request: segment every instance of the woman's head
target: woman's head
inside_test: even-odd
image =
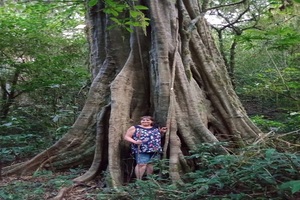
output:
[[[152,116],[142,116],[141,119],[141,124],[148,122],[150,122],[151,127],[152,126],[154,122],[154,120]]]

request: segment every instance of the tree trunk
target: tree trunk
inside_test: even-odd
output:
[[[17,94],[16,89],[16,88],[20,73],[20,69],[17,68],[15,71],[11,81],[10,87],[10,91],[7,90],[7,83],[3,80],[2,79],[0,85],[0,89],[2,92],[2,96],[1,94],[2,99],[0,100],[2,100],[0,108],[0,118],[2,119],[6,119],[12,106],[14,102],[16,97],[21,94],[21,92]]]
[[[175,181],[180,180],[180,176],[188,166],[184,156],[198,144],[205,142],[230,141],[238,147],[258,136],[260,131],[249,119],[236,94],[233,89],[223,60],[214,42],[209,25],[202,16],[201,7],[198,0],[153,0],[139,2],[149,7],[146,15],[151,19],[151,23],[147,30],[147,35],[137,28],[131,35],[120,28],[107,29],[112,23],[107,16],[102,12],[104,4],[100,2],[89,10],[87,23],[91,56],[91,64],[94,77],[84,108],[69,132],[53,146],[24,163],[4,168],[3,173],[7,175],[14,173],[23,174],[41,168],[59,169],[74,166],[87,161],[92,167],[84,174],[74,180],[80,182],[92,179],[100,172],[105,170],[109,173],[112,186],[116,187],[122,184],[129,176],[127,161],[130,157],[129,152],[129,144],[123,141],[123,135],[130,126],[139,122],[140,115],[153,115],[159,125],[166,125],[169,129],[165,137],[164,150],[164,157],[170,159],[170,177]],[[193,25],[192,20],[198,17],[198,21]]]

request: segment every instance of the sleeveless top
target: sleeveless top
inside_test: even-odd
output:
[[[148,128],[144,128],[137,125],[136,124],[135,129],[136,129],[134,133],[132,138],[135,140],[141,140],[144,142],[140,145],[133,144],[131,145],[132,153],[147,153],[158,152],[162,152],[161,141],[161,135],[158,128],[156,127]]]

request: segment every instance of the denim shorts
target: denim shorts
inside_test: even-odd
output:
[[[153,153],[136,153],[135,155],[135,159],[138,165],[139,164],[144,164],[152,162],[155,160],[159,160],[160,158],[160,153],[155,152]]]

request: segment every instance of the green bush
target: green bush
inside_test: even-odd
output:
[[[21,115],[17,117],[11,117],[5,120],[0,121],[0,139],[1,143],[0,150],[0,158],[3,163],[8,163],[14,161],[18,161],[33,155],[39,152],[43,148],[47,147],[49,143],[46,136],[47,131],[46,126],[41,124],[40,120],[36,120]]]
[[[265,132],[272,131],[280,133],[285,133],[293,131],[300,130],[300,113],[298,112],[293,112],[289,113],[284,113],[277,116],[277,119],[272,119],[272,120],[264,118],[266,117],[262,115],[256,115],[251,117],[252,121],[263,131]]]
[[[219,154],[217,150],[219,146],[224,144],[203,144],[187,158],[197,163],[198,169],[185,175],[182,183],[175,184],[166,179],[162,180],[160,176],[156,175],[150,177],[146,180],[139,180],[124,187],[124,191],[127,195],[127,199],[188,199],[192,200],[197,199],[267,199],[295,199],[299,197],[300,192],[299,181],[300,175],[299,170],[300,162],[300,158],[299,154],[295,153],[280,152],[273,148],[267,148],[260,146],[248,146],[247,148],[238,150],[233,154]],[[101,197],[107,197],[109,193],[117,199],[116,194],[111,192],[101,193]]]
[[[286,124],[276,121],[267,119],[262,115],[257,115],[252,117],[251,118],[251,119],[261,130],[265,132],[268,131],[276,131],[274,132],[280,131],[285,129],[286,125]]]
[[[186,179],[189,183],[187,185],[190,199],[200,198],[206,196],[219,196],[223,198],[238,199],[249,197],[253,198],[262,197],[262,196],[266,199],[270,198],[275,199],[292,198],[293,194],[289,191],[285,191],[278,189],[280,185],[286,182],[299,179],[299,171],[298,167],[300,163],[300,156],[296,154],[292,153],[279,152],[275,149],[268,148],[262,149],[256,146],[250,146],[245,149],[238,150],[240,152],[235,154],[219,155],[211,152],[212,144],[204,144],[202,145],[208,149],[205,151],[200,151],[194,155],[200,155],[198,161],[200,168],[195,172],[187,174]],[[204,188],[200,194],[198,188]]]

